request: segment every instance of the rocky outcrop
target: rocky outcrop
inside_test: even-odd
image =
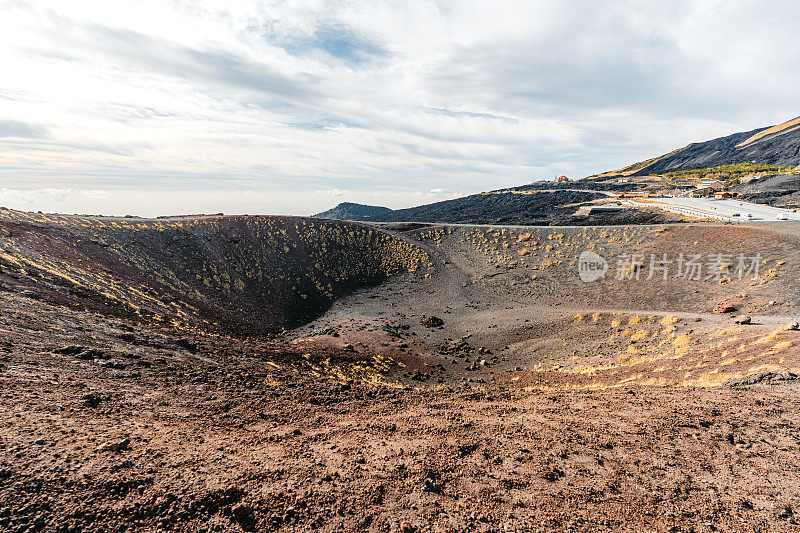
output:
[[[765,371],[739,378],[735,378],[728,381],[724,384],[730,387],[740,387],[760,384],[771,385],[792,381],[796,381],[799,375],[786,371]]]

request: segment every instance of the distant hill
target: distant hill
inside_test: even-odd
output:
[[[360,221],[373,220],[382,220],[379,218],[392,212],[389,208],[378,206],[373,206],[348,202],[344,202],[331,209],[313,216],[317,218],[324,218],[340,220],[356,220]]]
[[[694,143],[661,156],[627,166],[621,169],[601,174],[597,177],[630,176],[637,176],[655,174],[751,162],[780,166],[795,167],[800,165],[800,116],[779,125],[738,133],[704,142]]]
[[[786,175],[800,165],[800,116],[778,125],[735,134],[700,143],[694,143],[661,156],[637,163],[617,170],[566,183],[536,182],[508,189],[473,195],[399,210],[346,202],[314,217],[354,221],[526,225],[577,225],[661,223],[671,221],[664,214],[642,209],[586,217],[575,215],[578,205],[606,197],[606,193],[637,189],[641,186],[639,182],[617,183],[608,178],[627,176],[667,175],[667,177],[699,180],[708,178],[725,179],[732,186],[753,175]],[[759,187],[740,191],[744,196],[760,202],[789,206],[800,205],[800,188],[796,174],[792,180],[775,178]]]
[[[347,203],[340,204],[331,210],[315,215],[315,217],[380,222],[423,222],[489,224],[509,224],[545,223],[552,215],[573,213],[576,208],[565,208],[564,204],[574,204],[593,200],[601,196],[595,192],[560,191],[556,192],[542,192],[530,195],[509,193],[478,194],[399,210],[392,210],[388,208]]]
[[[557,191],[559,192],[541,192],[531,195],[508,193],[480,194],[394,211],[386,216],[384,220],[393,222],[406,221],[481,224],[546,224],[548,220],[558,215],[572,214],[576,208],[564,206],[598,199],[601,195],[595,192]]]
[[[529,194],[510,192],[499,192],[473,195],[400,210],[391,210],[384,207],[367,206],[356,204],[341,204],[335,208],[315,216],[321,218],[337,218],[344,213],[355,215],[366,212],[369,216],[352,217],[347,220],[382,222],[418,222],[466,224],[541,225],[586,225],[603,223],[612,224],[658,223],[666,221],[663,215],[632,210],[602,218],[573,215],[580,204],[606,197],[602,192],[586,190],[540,190]]]

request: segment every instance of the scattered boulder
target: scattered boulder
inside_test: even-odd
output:
[[[175,345],[185,349],[191,353],[196,353],[198,350],[198,346],[186,338],[182,338],[175,341]]]
[[[438,353],[445,355],[454,355],[461,358],[464,358],[466,354],[470,353],[475,349],[466,341],[466,337],[457,341],[452,339],[446,339],[444,343],[438,346]]]
[[[441,487],[435,483],[432,479],[426,478],[423,483],[422,487],[422,491],[425,492],[440,494],[442,491]]]
[[[86,349],[75,355],[76,358],[84,360],[103,359],[108,359],[108,356],[102,350],[94,349]]]
[[[787,329],[793,331],[795,331],[800,330],[800,323],[796,322],[794,322],[789,324]]]
[[[416,533],[417,529],[416,527],[412,526],[411,522],[406,521],[402,521],[400,525],[400,529],[401,533]]]
[[[70,345],[55,349],[54,348],[53,353],[65,355],[74,355],[78,353],[82,352],[89,349],[87,347],[80,345]]]
[[[468,456],[472,454],[480,448],[480,444],[476,443],[465,443],[460,445],[459,445],[457,449],[457,453],[458,457],[464,457]]]
[[[106,442],[97,447],[95,451],[102,452],[120,452],[125,450],[130,446],[130,441],[127,437],[117,442]]]
[[[87,394],[82,397],[82,402],[84,406],[91,408],[95,408],[99,406],[102,402],[110,400],[110,396],[96,392],[92,392]]]
[[[414,380],[419,381],[426,381],[429,377],[430,376],[426,373],[421,372],[420,370],[416,370],[410,377]]]
[[[404,330],[408,330],[410,326],[406,325],[397,325],[385,324],[382,326],[382,330],[387,333],[390,337],[395,338],[400,338],[404,335]]]
[[[96,238],[92,238],[88,240],[90,242],[98,246],[104,247],[108,247],[110,246],[108,242],[101,238],[97,237]]]
[[[55,353],[65,355],[71,355],[78,359],[83,360],[104,359],[108,359],[104,351],[99,349],[86,347],[81,345],[69,345],[52,351]]]
[[[311,334],[314,336],[330,336],[335,338],[341,336],[335,329],[331,327],[327,327],[316,331]]]
[[[232,514],[238,518],[243,518],[253,513],[253,509],[248,505],[244,503],[235,504],[231,509]]]
[[[425,327],[430,328],[434,328],[441,327],[445,324],[441,318],[434,316],[423,315],[421,320],[421,324]]]
[[[133,344],[138,344],[138,341],[137,336],[131,333],[123,333],[118,335],[118,338],[123,341],[126,342]]]
[[[544,471],[541,475],[542,479],[543,479],[549,482],[555,482],[565,476],[565,472],[556,466],[555,468]]]
[[[752,320],[751,316],[749,315],[740,315],[735,318],[734,322],[737,324],[750,324]]]
[[[713,310],[713,313],[718,314],[723,314],[735,312],[737,310],[736,307],[729,303],[725,302],[720,302],[722,303],[717,304]]]

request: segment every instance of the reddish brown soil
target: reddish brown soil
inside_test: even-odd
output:
[[[3,331],[23,332],[7,345],[0,372],[2,425],[0,440],[0,525],[6,531],[237,531],[246,530],[399,531],[404,520],[420,531],[681,530],[784,531],[797,528],[795,514],[800,502],[796,473],[800,467],[800,402],[796,387],[734,389],[636,388],[575,392],[526,392],[505,387],[477,388],[400,389],[311,379],[266,363],[293,357],[279,341],[244,342],[210,337],[196,338],[197,354],[177,346],[173,335],[139,329],[133,332],[100,317],[4,300]],[[103,351],[111,359],[82,360],[49,352],[65,343],[80,343]],[[138,344],[119,340],[119,335],[132,335]],[[107,360],[126,368],[106,368]]]
[[[7,221],[1,240],[0,299],[0,531],[619,531],[799,531],[800,493],[800,384],[789,372],[800,370],[800,332],[785,327],[797,314],[795,235],[743,228],[638,228],[633,236],[620,229],[600,245],[610,251],[729,246],[764,249],[774,275],[763,282],[623,285],[612,280],[596,285],[577,284],[567,268],[535,268],[533,260],[510,268],[481,246],[502,246],[493,228],[436,236],[415,232],[391,237],[427,253],[431,264],[372,288],[372,278],[355,278],[342,297],[318,319],[284,334],[250,336],[202,321],[222,302],[237,302],[236,292],[209,288],[209,306],[193,308],[189,296],[174,295],[203,266],[189,261],[187,279],[157,278],[161,267],[135,268],[147,247],[141,244],[134,256],[93,261],[90,249],[64,237],[83,225],[74,217],[63,225],[56,220]],[[754,317],[753,325],[735,326],[731,317],[711,314],[716,302],[726,298]],[[567,229],[568,253],[600,238],[601,229]],[[724,382],[772,371],[761,385],[730,387]],[[129,238],[125,228],[105,228],[104,240]],[[173,308],[173,323],[141,312]],[[225,232],[240,226],[213,218],[208,219]],[[530,230],[544,243],[553,228]],[[230,273],[257,266],[244,259]],[[159,261],[170,262],[163,248]]]

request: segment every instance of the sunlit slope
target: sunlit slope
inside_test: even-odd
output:
[[[763,130],[742,142],[737,145],[737,148],[742,148],[770,138],[792,132],[800,126],[800,117],[798,117],[767,129]]]
[[[753,303],[752,312],[776,312],[780,309],[797,310],[800,293],[800,238],[794,230],[763,226],[701,225],[528,228],[445,227],[418,230],[419,239],[431,245],[462,271],[473,289],[481,288],[494,297],[516,302],[583,309],[643,309],[669,311],[710,312],[721,299],[730,298]],[[592,252],[603,258],[609,268],[601,280],[582,282],[578,273],[578,261],[583,252]],[[690,261],[695,265],[690,273],[687,266]]]
[[[472,379],[506,376],[517,385],[536,389],[603,388],[634,385],[716,386],[731,380],[764,372],[800,372],[800,333],[788,326],[800,318],[800,238],[795,227],[712,225],[676,225],[602,228],[508,228],[452,227],[419,229],[417,235],[463,273],[467,310],[450,312],[453,329],[445,333],[452,338],[467,338],[476,346],[486,345],[492,353],[486,359],[496,374],[468,374]],[[605,261],[609,269],[600,277],[582,281],[578,271],[579,257],[588,252]],[[737,325],[733,317],[750,314],[752,324]],[[460,309],[449,302],[450,309]]]
[[[778,125],[735,134],[699,143],[693,143],[670,153],[627,166],[621,169],[600,174],[602,177],[660,174],[677,171],[751,162],[793,167],[800,165],[800,116]]]

